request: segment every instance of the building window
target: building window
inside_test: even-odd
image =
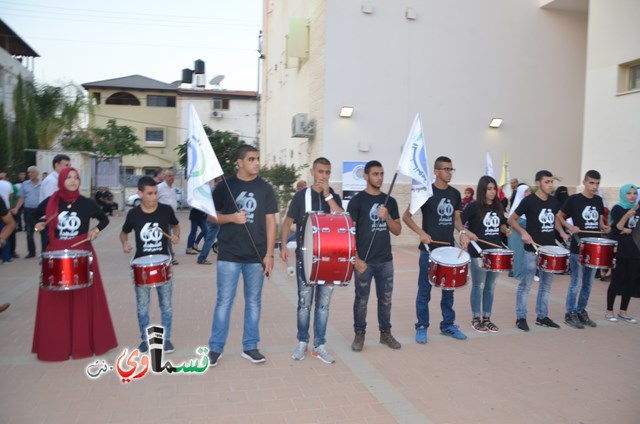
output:
[[[106,104],[111,105],[126,105],[139,106],[140,102],[135,96],[130,93],[126,92],[118,92],[113,94],[106,99]]]
[[[99,92],[96,92],[92,93],[92,94],[95,101],[95,104],[101,104],[101,93]]]
[[[174,96],[149,95],[147,98],[147,107],[176,107],[176,97]]]
[[[636,92],[640,91],[640,59],[619,65],[618,86],[618,94],[624,94],[628,92]]]
[[[157,143],[164,144],[164,133],[163,129],[159,128],[146,128],[145,131],[145,142],[148,143]]]
[[[229,108],[229,99],[215,98],[213,100],[213,109],[216,110],[228,110]]]

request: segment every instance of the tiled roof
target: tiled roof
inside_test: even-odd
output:
[[[140,75],[131,75],[129,76],[123,77],[99,81],[90,82],[81,84],[85,88],[93,87],[96,88],[116,88],[131,89],[154,90],[166,90],[175,91],[176,89],[175,85],[166,83]]]

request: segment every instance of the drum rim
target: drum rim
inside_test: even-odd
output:
[[[492,249],[486,249],[482,251],[482,254],[497,254],[512,255],[514,254],[513,250],[507,249],[501,249],[496,248]]]
[[[539,250],[539,254],[543,254],[549,256],[560,257],[569,256],[571,251],[567,249],[559,246],[548,245],[546,246],[542,246],[538,248]],[[562,251],[556,252],[552,251],[554,250],[558,250],[559,249]]]
[[[430,260],[433,258],[433,261],[441,265],[450,266],[460,266],[465,265],[469,263],[471,258],[468,252],[453,246],[443,246],[432,250],[429,256]],[[450,263],[443,263],[437,260],[439,256],[444,255],[444,249],[448,252],[455,252],[456,258],[461,260],[466,258],[466,261],[452,264]],[[463,254],[458,258],[457,256],[461,250]],[[442,252],[437,253],[439,250]],[[434,259],[434,255],[438,255],[435,257]]]
[[[90,250],[82,249],[62,249],[60,250],[56,250],[41,252],[40,256],[43,258],[66,258],[85,257],[92,256],[92,252]],[[73,253],[77,251],[79,253]]]
[[[586,237],[580,239],[580,245],[584,244],[605,245],[616,245],[618,244],[616,240],[613,240],[601,237]]]
[[[158,265],[169,264],[170,266],[171,258],[169,255],[155,255],[151,254],[153,255],[146,255],[135,258],[130,261],[130,265],[133,267],[141,267],[156,266]],[[151,258],[153,257],[163,257],[167,259],[165,259],[157,262],[141,263],[135,263],[135,261],[144,258]]]

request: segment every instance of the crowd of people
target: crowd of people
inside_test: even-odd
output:
[[[207,256],[215,248],[217,293],[209,341],[209,364],[216,367],[221,359],[229,333],[231,311],[242,274],[244,301],[242,357],[256,364],[267,360],[259,349],[263,283],[273,272],[276,247],[280,246],[280,259],[289,262],[288,242],[295,241],[294,261],[297,284],[297,341],[291,358],[300,362],[308,354],[329,364],[336,362],[327,348],[326,334],[334,285],[320,283],[309,277],[307,220],[312,213],[348,217],[355,242],[352,264],[354,290],[352,351],[364,350],[367,328],[367,311],[371,285],[375,284],[379,341],[393,350],[402,348],[392,333],[391,315],[394,275],[391,235],[398,236],[404,223],[417,237],[419,250],[415,334],[415,343],[428,344],[431,296],[434,285],[440,289],[440,334],[462,341],[467,338],[456,321],[455,290],[435,284],[432,274],[437,250],[445,246],[468,255],[471,279],[470,304],[472,330],[482,333],[501,331],[491,317],[497,278],[503,270],[519,281],[515,305],[515,327],[529,332],[527,301],[534,280],[538,282],[534,324],[552,329],[561,327],[549,315],[548,303],[554,274],[566,271],[541,261],[551,246],[565,252],[570,281],[566,295],[564,322],[577,330],[598,325],[586,312],[596,268],[613,268],[604,317],[610,321],[638,322],[626,312],[632,296],[640,296],[640,248],[634,239],[640,219],[637,186],[629,183],[620,188],[619,201],[608,211],[599,192],[601,176],[595,169],[585,172],[580,193],[570,195],[564,186],[554,190],[554,175],[548,170],[537,171],[532,188],[514,179],[510,183],[513,194],[509,200],[493,177],[481,176],[476,187],[467,187],[464,198],[450,183],[455,172],[451,158],[440,156],[434,161],[432,194],[420,208],[423,220],[417,222],[409,207],[402,213],[396,200],[382,191],[385,170],[379,161],[368,161],[363,172],[366,188],[351,198],[345,211],[343,200],[330,185],[331,163],[326,157],[316,158],[310,170],[312,184],[300,184],[285,213],[278,242],[277,203],[273,187],[260,177],[259,150],[244,144],[237,151],[237,172],[214,186],[212,194],[217,217],[193,208],[190,213],[191,226],[185,254],[198,255],[197,264],[212,265]],[[28,259],[36,256],[34,232],[40,233],[43,253],[75,249],[91,253],[92,283],[80,289],[55,291],[42,284],[39,290],[32,350],[41,361],[60,361],[102,354],[118,345],[103,285],[97,255],[92,245],[119,207],[108,189],[100,187],[93,200],[80,195],[80,175],[65,154],[53,158],[53,172],[40,182],[38,168],[30,167],[17,185],[8,182],[5,174],[0,174],[0,246],[4,263],[18,257],[11,248],[17,220],[27,233]],[[171,341],[174,266],[178,264],[173,247],[181,241],[173,172],[161,170],[152,177],[140,177],[137,188],[141,203],[128,211],[119,236],[124,254],[133,252],[132,267],[137,263],[156,264],[165,277],[160,281],[136,281],[135,289],[141,353],[149,349],[147,334],[151,289],[156,287],[164,330],[164,349],[168,354],[175,349]],[[592,266],[581,252],[583,239],[590,234],[616,242],[615,261],[605,266]],[[513,265],[501,269],[487,263],[484,253],[493,248]],[[622,297],[617,314],[614,308],[618,294]],[[135,248],[128,239],[134,232]]]

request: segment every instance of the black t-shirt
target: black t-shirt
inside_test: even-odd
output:
[[[87,198],[83,196],[79,196],[75,201],[69,204],[60,198],[58,209],[57,226],[54,232],[56,238],[63,240],[67,240],[72,239],[83,234],[87,234],[90,226],[90,221],[93,217],[99,221],[97,228],[102,231],[109,223],[108,217],[94,200]],[[40,217],[45,216],[47,204],[49,200],[49,196],[38,205],[35,216]]]
[[[454,212],[461,210],[461,196],[458,190],[450,186],[443,190],[439,189],[433,184],[433,195],[421,206],[422,216],[422,229],[435,241],[447,242],[454,245],[454,231],[455,227]],[[433,243],[428,246],[431,250],[443,246]],[[425,251],[425,248],[421,242],[418,249]]]
[[[4,201],[4,199],[0,198],[0,218],[3,217],[8,214],[8,210],[6,205]]]
[[[540,245],[555,245],[555,216],[559,209],[558,200],[554,197],[549,195],[545,202],[534,194],[524,198],[514,212],[519,216],[527,215],[527,225],[526,230],[532,238],[534,242]],[[534,247],[530,244],[525,244],[525,250],[531,252],[535,252]]]
[[[221,225],[218,237],[218,243],[219,249],[218,260],[241,263],[261,263],[267,251],[266,215],[278,213],[278,208],[276,198],[272,186],[259,177],[249,181],[240,180],[235,175],[227,179],[227,183],[233,195],[231,198],[226,184],[218,184],[215,189],[213,195],[215,206],[218,213],[225,214],[231,214],[236,213],[238,209],[246,212],[246,226],[249,230],[261,257],[257,256],[246,229],[244,225],[230,223]]]
[[[297,245],[297,251],[302,245],[304,236],[301,230],[304,223],[306,212],[306,196],[307,190],[309,190],[311,202],[311,211],[330,213],[331,211],[330,205],[324,199],[325,197],[322,192],[316,192],[310,188],[309,188],[296,192],[290,203],[286,216],[292,218],[297,227],[298,236],[296,241]],[[330,192],[338,206],[342,207],[342,202],[340,196],[334,192],[332,188],[330,188]]]
[[[468,229],[481,239],[501,246],[500,225],[507,223],[504,214],[500,214],[498,209],[492,205],[488,205],[485,214],[481,212],[476,201],[474,201],[467,206],[462,212],[461,217],[463,223],[468,223]],[[471,257],[479,257],[480,255],[470,242],[468,246],[468,252]],[[483,249],[492,249],[496,247],[484,243],[478,240],[478,245]]]
[[[128,234],[133,230],[135,232],[136,244],[136,250],[134,258],[151,255],[169,255],[169,250],[168,248],[170,241],[162,232],[170,234],[171,226],[178,225],[179,222],[171,206],[164,204],[158,203],[156,210],[151,213],[145,213],[140,206],[135,207],[128,212],[122,231]]]
[[[372,195],[364,191],[356,194],[349,202],[348,207],[348,211],[356,227],[356,246],[359,257],[364,260],[368,250],[369,252],[366,262],[371,264],[388,262],[392,260],[392,254],[389,230],[386,222],[380,219],[377,214],[380,206],[384,205],[387,195],[383,193],[376,195]],[[386,207],[387,207],[390,217],[394,220],[399,219],[399,213],[397,203],[393,197],[389,197]],[[373,245],[370,243],[373,237]],[[372,235],[377,232],[374,238]]]
[[[621,235],[616,225],[629,210],[617,205],[615,205],[611,210],[611,222],[609,223],[611,226],[611,238],[618,241],[617,252],[616,257],[634,259],[640,259],[640,250],[633,240],[632,235],[628,234]],[[624,227],[625,228],[633,229],[640,225],[640,209],[638,209],[635,215],[628,220]]]
[[[581,193],[579,193],[569,197],[560,210],[572,219],[574,225],[582,230],[597,231],[599,230],[600,217],[604,214],[604,204],[602,198],[597,195],[590,199],[585,196]],[[577,237],[571,237],[571,253],[579,254],[579,245]]]

